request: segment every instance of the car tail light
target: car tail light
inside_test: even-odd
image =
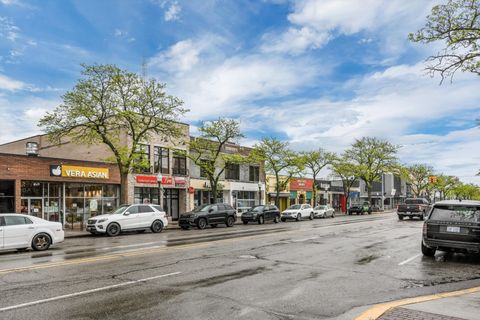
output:
[[[428,229],[427,225],[426,221],[423,225],[423,236],[427,236],[427,227]]]
[[[421,210],[421,206],[419,204],[418,206],[418,210]]]
[[[399,207],[399,204],[397,204],[396,207],[397,211]]]

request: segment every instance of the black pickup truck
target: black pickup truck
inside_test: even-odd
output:
[[[430,207],[428,200],[424,198],[407,198],[404,204],[398,205],[397,209],[397,213],[399,220],[403,220],[404,217],[411,217],[409,218],[418,217],[421,221],[428,214]]]

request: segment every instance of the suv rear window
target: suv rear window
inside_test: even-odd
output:
[[[425,204],[424,200],[422,199],[406,199],[405,202],[405,204]]]
[[[454,221],[479,222],[480,222],[480,207],[464,206],[450,206],[446,205],[444,206],[435,206],[431,214],[430,218],[431,220]]]

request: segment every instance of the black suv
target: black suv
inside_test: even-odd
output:
[[[227,227],[233,227],[235,223],[236,219],[236,210],[228,204],[219,203],[215,204],[207,204],[197,207],[192,211],[181,215],[178,222],[180,227],[185,230],[189,229],[191,227],[195,226],[199,229],[203,229],[209,225],[212,227],[217,227],[218,224],[226,224]]]
[[[248,222],[258,222],[258,224],[262,224],[266,221],[272,221],[276,223],[280,222],[280,212],[278,208],[274,205],[259,205],[252,208],[248,211],[242,214],[241,219],[244,224],[248,224]]]
[[[423,226],[423,238],[421,246],[423,255],[428,256],[434,256],[436,250],[462,252],[469,253],[471,252],[480,253],[480,201],[442,201],[434,204],[433,208]]]

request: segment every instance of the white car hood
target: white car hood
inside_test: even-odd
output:
[[[99,215],[89,218],[92,219],[98,220],[101,219],[107,219],[113,215],[111,214],[102,214],[104,215]]]

